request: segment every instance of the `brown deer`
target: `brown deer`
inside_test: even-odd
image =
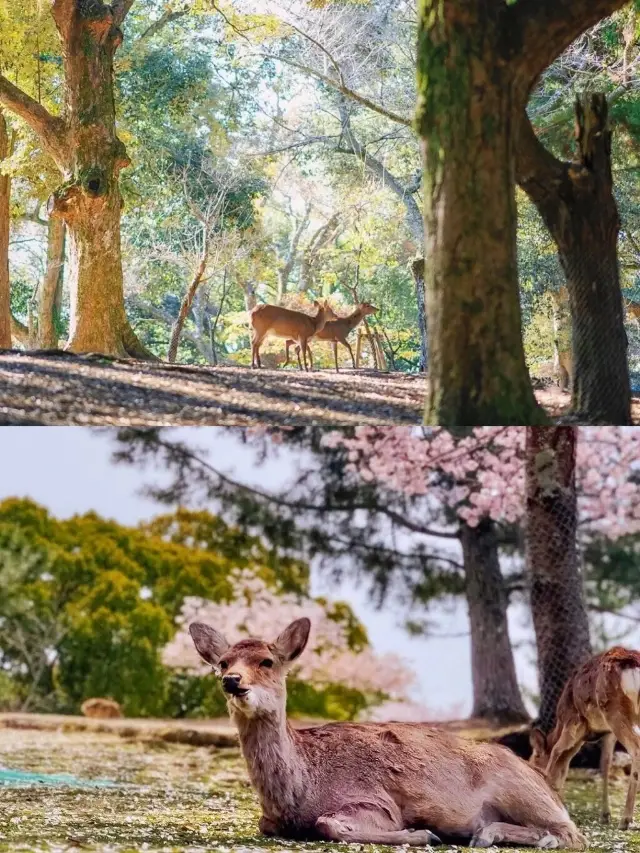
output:
[[[365,302],[358,305],[352,313],[345,317],[327,321],[322,329],[313,336],[318,339],[333,342],[334,359],[336,372],[339,372],[337,356],[338,343],[342,343],[349,350],[354,370],[356,366],[354,355],[350,344],[347,339],[348,336],[366,316],[377,313],[378,309],[370,303]],[[290,346],[296,342],[290,339],[286,341],[286,357],[283,368],[289,363],[289,354]],[[296,355],[300,366],[300,347],[296,345]]]
[[[640,768],[640,652],[619,647],[614,648],[591,658],[576,670],[565,686],[558,702],[555,727],[546,737],[540,729],[534,728],[531,733],[532,754],[530,762],[544,773],[550,784],[558,793],[562,790],[571,760],[590,735],[603,735],[601,758],[601,770],[603,779],[602,800],[602,819],[606,824],[610,819],[608,780],[616,741],[620,741],[632,758],[631,772],[625,807],[619,825],[621,829],[627,829],[632,821]]]
[[[87,700],[81,705],[81,710],[84,716],[95,718],[121,718],[123,715],[119,704],[113,700],[102,698],[92,698]]]
[[[294,340],[302,350],[304,361],[304,369],[307,370],[307,352],[312,359],[307,344],[308,339],[322,329],[327,321],[336,317],[326,300],[321,303],[317,301],[313,303],[317,310],[316,316],[311,316],[302,312],[274,305],[266,304],[255,306],[250,313],[250,320],[252,328],[252,367],[261,367],[259,349],[265,337],[270,334],[275,336]],[[313,365],[311,360],[311,370]]]
[[[500,842],[544,848],[584,848],[585,840],[542,775],[508,749],[495,743],[479,743],[421,723],[332,723],[317,727],[294,729],[287,723],[286,712],[286,672],[305,649],[311,625],[304,617],[293,622],[272,642],[249,638],[232,645],[215,629],[201,622],[188,626],[198,654],[220,674],[231,717],[237,728],[250,779],[259,796],[263,812],[259,824],[261,833],[295,839],[320,839],[346,842],[422,846],[446,839],[471,839],[472,846],[487,847]]]

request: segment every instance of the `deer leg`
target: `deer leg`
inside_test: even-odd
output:
[[[299,344],[297,344],[296,347],[296,353],[298,362],[299,370],[302,371],[302,364],[300,356],[301,349]]]
[[[337,349],[338,345],[336,341],[334,341],[333,344],[334,359],[336,372],[339,372],[337,354]]]
[[[288,365],[289,361],[289,356],[291,343],[295,343],[291,340],[286,340],[285,343],[285,361],[282,366],[284,368]]]
[[[628,719],[609,719],[613,735],[620,741],[630,755],[632,760],[628,790],[622,817],[619,823],[619,828],[623,830],[628,829],[633,819],[634,808],[637,792],[640,769],[640,731],[637,731],[638,726],[633,726]]]
[[[552,849],[564,846],[559,838],[546,829],[521,826],[500,822],[493,822],[479,830],[470,841],[470,846],[484,848],[493,846],[502,843],[518,846],[530,846],[545,849]]]
[[[587,733],[587,726],[581,722],[566,724],[551,752],[546,769],[546,777],[550,786],[560,794],[565,782],[570,762],[581,746]]]
[[[310,369],[312,372],[313,368],[313,362],[312,353],[308,344],[307,342],[306,346],[306,350],[309,358]]]
[[[617,737],[612,733],[608,733],[603,738],[601,742],[601,755],[600,768],[602,779],[602,800],[601,819],[603,823],[609,823],[610,819],[609,790],[609,776]]]
[[[353,369],[355,370],[356,369],[356,365],[354,355],[351,346],[347,340],[343,341],[344,344],[347,348],[351,357]]]
[[[264,334],[262,337],[254,330],[252,337],[252,368],[256,367],[261,368],[260,356],[259,352],[259,348],[261,344],[264,339]]]
[[[356,804],[340,811],[320,816],[316,822],[316,830],[322,838],[331,841],[354,843],[371,844],[423,846],[442,843],[440,839],[427,829],[411,830],[403,828],[401,823],[392,819],[389,814],[381,809],[365,806],[359,808]]]

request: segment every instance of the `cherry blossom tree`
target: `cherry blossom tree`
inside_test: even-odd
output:
[[[597,533],[613,539],[640,532],[640,501],[637,494],[640,475],[640,436],[637,431],[626,427],[574,428],[477,428],[461,436],[444,429],[424,429],[359,427],[351,437],[337,430],[326,434],[325,445],[346,447],[350,470],[365,481],[384,480],[390,487],[414,494],[427,495],[458,517],[467,579],[467,597],[471,627],[474,684],[492,680],[490,674],[477,672],[487,666],[486,629],[488,613],[477,614],[478,607],[492,607],[499,633],[506,631],[506,598],[503,593],[499,566],[486,555],[479,570],[473,573],[474,554],[469,545],[475,531],[477,540],[492,522],[525,521],[528,571],[531,588],[531,607],[536,632],[541,682],[541,718],[547,730],[553,723],[558,695],[571,670],[590,652],[587,617],[577,553],[577,527],[586,535]]]

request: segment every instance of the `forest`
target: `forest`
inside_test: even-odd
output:
[[[314,302],[327,299],[335,318],[349,318],[350,345],[311,338],[315,367],[429,374],[426,422],[443,425],[543,423],[547,417],[533,390],[553,384],[571,393],[571,415],[577,422],[631,424],[631,395],[640,393],[640,210],[637,203],[640,114],[638,75],[638,2],[565,0],[449,4],[444,14],[436,2],[256,0],[147,0],[26,2],[1,0],[0,20],[0,349],[55,350],[201,366],[250,366],[252,359],[249,313],[263,302],[315,314]],[[268,336],[262,346],[263,368],[284,367],[285,340]]]

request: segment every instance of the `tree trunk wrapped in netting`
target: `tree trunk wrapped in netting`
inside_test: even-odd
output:
[[[576,541],[577,509],[575,469],[577,429],[570,427],[533,427],[526,430],[526,561],[530,592],[530,601],[537,646],[540,689],[539,727],[546,733],[553,727],[558,699],[567,680],[576,667],[591,654],[588,620]]]

